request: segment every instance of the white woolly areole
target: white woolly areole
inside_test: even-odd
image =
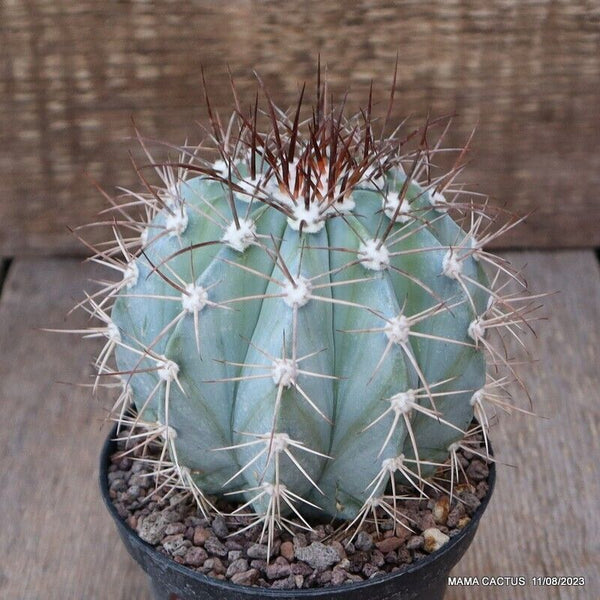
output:
[[[208,294],[205,288],[194,283],[190,283],[185,286],[185,291],[181,296],[181,301],[183,309],[190,313],[200,312],[206,305],[208,301]]]
[[[170,439],[176,439],[177,437],[177,431],[171,426],[166,426],[168,427],[160,426],[162,427],[161,436],[166,442]]]
[[[180,182],[176,182],[168,184],[167,188],[158,192],[158,194],[161,199],[169,208],[176,208],[182,204],[182,197],[180,187]]]
[[[299,202],[292,207],[293,216],[288,217],[287,222],[292,229],[299,231],[303,222],[302,231],[308,233],[317,233],[324,227],[325,223],[324,215],[320,215],[320,208],[318,202],[311,202],[307,210],[303,202]]]
[[[358,252],[358,258],[363,266],[368,269],[378,271],[388,268],[390,264],[390,259],[389,252],[386,246],[382,243],[378,248],[379,241],[375,239],[369,239],[359,245]]]
[[[454,442],[448,446],[448,452],[450,452],[450,453],[458,451],[460,449],[460,445],[458,442]]]
[[[472,258],[476,261],[480,261],[479,251],[483,250],[482,249],[482,246],[480,242],[474,237],[476,236],[471,236],[470,239],[470,247],[475,251],[471,254]]]
[[[400,454],[400,455],[394,458],[387,458],[382,461],[382,470],[389,471],[387,472],[393,473],[403,468],[404,464],[405,456],[404,454]]]
[[[364,502],[364,506],[367,507],[374,509],[378,508],[382,503],[383,501],[383,497],[379,496],[380,497],[375,497],[369,498]]]
[[[483,323],[481,318],[478,317],[471,322],[468,327],[467,333],[473,340],[477,342],[479,340],[484,338],[485,334],[485,327]]]
[[[222,159],[218,159],[212,164],[212,168],[220,175],[224,177],[228,175],[229,171],[229,167],[227,162],[226,162]]]
[[[329,204],[324,212],[325,215],[329,215],[346,214],[350,213],[354,209],[356,205],[351,193],[341,199],[341,202],[337,200],[331,204]],[[338,197],[342,192],[336,188],[334,197]],[[324,201],[329,203],[329,198]]]
[[[118,326],[110,319],[107,324],[105,334],[108,339],[112,342],[120,343],[121,339],[121,335]]]
[[[416,400],[416,395],[414,391],[410,389],[406,391],[396,394],[389,399],[392,408],[396,413],[403,414],[409,413],[412,409]]]
[[[290,443],[290,436],[286,433],[275,433],[271,436],[270,434],[266,434],[266,442],[271,445],[273,452],[278,453],[285,451],[288,447]]]
[[[149,237],[149,228],[145,227],[142,231],[140,235],[140,243],[143,249],[147,246]]]
[[[284,302],[291,307],[301,307],[308,303],[312,289],[310,281],[300,275],[295,281],[295,286],[291,281],[286,280],[283,286],[284,295],[283,298]]]
[[[483,388],[478,389],[480,390],[475,391],[470,399],[470,404],[471,406],[475,406],[477,404],[481,404],[483,401],[485,397],[485,389]]]
[[[442,261],[442,273],[446,276],[452,279],[459,279],[463,271],[463,264],[457,255],[455,251],[451,247],[445,254]]]
[[[242,188],[243,192],[237,192],[236,197],[240,200],[249,203],[253,197],[259,194],[263,188],[263,174],[257,173],[254,179],[250,176],[235,182],[238,187]]]
[[[243,252],[254,242],[256,235],[256,225],[252,219],[238,219],[239,227],[236,227],[235,221],[231,222],[226,229],[221,239],[222,243],[223,242],[233,249],[239,252]]]
[[[132,260],[128,263],[123,271],[123,281],[127,289],[129,289],[133,287],[137,284],[139,276],[139,270],[136,261]]]
[[[157,372],[160,379],[167,382],[171,382],[176,379],[179,372],[179,366],[173,361],[165,357],[161,357],[157,362],[158,367]]]
[[[185,232],[188,225],[188,215],[186,209],[182,206],[177,208],[176,208],[174,212],[166,217],[166,227],[169,233],[169,237],[178,236]]]
[[[381,190],[385,185],[385,177],[382,173],[377,174],[379,169],[373,165],[364,172],[363,176],[358,185],[363,188],[377,190]]]
[[[439,192],[435,191],[429,194],[429,202],[434,209],[440,212],[447,212],[449,204],[444,195]]]
[[[396,215],[396,221],[403,224],[413,219],[411,212],[410,204],[405,197],[401,202],[397,192],[385,194],[382,203],[383,210],[388,218],[392,219]],[[397,215],[396,210],[398,211]]]
[[[389,340],[396,344],[400,344],[407,343],[409,339],[410,326],[409,321],[403,314],[393,318],[385,325],[384,332]]]
[[[281,385],[287,388],[291,386],[294,381],[297,374],[297,367],[295,363],[292,359],[284,358],[277,358],[273,360],[271,368],[271,374],[274,382],[277,386]]]
[[[279,484],[265,483],[262,487],[265,492],[270,496],[275,497],[279,496],[287,490],[287,487],[283,484]]]

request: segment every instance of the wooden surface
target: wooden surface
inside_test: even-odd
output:
[[[58,381],[84,381],[92,374],[88,363],[95,348],[69,336],[41,333],[37,327],[65,327],[63,318],[92,272],[74,259],[19,259],[12,263],[0,300],[0,405],[4,411],[0,424],[0,533],[0,598],[8,600],[148,599],[145,575],[127,556],[97,492],[97,458],[107,427],[99,428],[104,414],[100,405],[92,400],[87,389],[54,383]],[[500,465],[496,491],[471,549],[454,571],[454,575],[581,575],[587,578],[586,588],[450,588],[446,600],[564,600],[596,598],[600,585],[600,524],[598,500],[599,424],[600,271],[592,251],[514,253],[509,256],[517,264],[528,263],[529,282],[536,290],[563,290],[545,302],[550,321],[539,325],[539,337],[531,344],[540,362],[527,376],[538,413],[549,419],[505,417],[492,434],[499,461],[519,465],[518,469]],[[69,327],[81,327],[85,321],[80,314],[69,319]]]
[[[537,209],[526,225],[499,241],[505,247],[534,247],[600,246],[600,204],[596,193],[600,187],[600,4],[589,0],[443,0],[363,1],[307,0],[294,2],[234,1],[163,2],[75,0],[0,0],[0,254],[9,255],[83,252],[65,228],[87,222],[104,204],[83,175],[85,171],[109,189],[135,183],[127,152],[137,144],[123,139],[132,135],[132,116],[144,133],[176,144],[201,137],[195,119],[205,120],[199,67],[205,66],[214,103],[224,114],[232,110],[226,68],[230,64],[242,97],[250,104],[256,83],[251,72],[256,68],[268,82],[275,100],[286,105],[296,96],[300,82],[313,79],[318,51],[329,68],[329,79],[336,94],[351,86],[350,107],[365,102],[370,79],[376,81],[376,97],[383,99],[391,82],[396,52],[400,61],[396,108],[393,116],[459,113],[448,143],[463,144],[475,124],[474,161],[463,180],[521,214]]]

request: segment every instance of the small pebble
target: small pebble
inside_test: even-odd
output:
[[[227,539],[223,542],[228,550],[240,551],[244,551],[244,546],[240,543],[237,541],[233,539]]]
[[[289,561],[293,560],[295,556],[294,547],[293,543],[289,541],[286,541],[281,544],[280,549],[280,554]]]
[[[304,547],[299,547],[295,549],[295,553],[298,559],[305,562],[315,569],[324,570],[328,567],[336,563],[340,560],[340,556],[336,550],[330,546],[326,546],[321,542],[313,542],[310,546]]]
[[[304,547],[308,546],[308,541],[304,533],[298,533],[294,536],[293,540],[293,544],[295,548],[298,547]]]
[[[406,544],[406,548],[409,550],[414,550],[419,549],[423,547],[424,539],[423,537],[419,535],[420,536],[412,536],[408,541]]]
[[[344,582],[347,576],[347,573],[342,569],[334,568],[332,572],[331,584],[335,586],[340,585]]]
[[[489,490],[489,484],[485,481],[480,481],[477,486],[476,489],[476,495],[479,500],[483,500],[487,495]]]
[[[194,546],[188,549],[184,557],[184,563],[190,566],[197,567],[203,565],[209,556],[203,548]]]
[[[227,549],[222,542],[218,540],[215,536],[211,536],[204,541],[204,547],[208,553],[221,557],[225,557],[228,553]]]
[[[461,492],[459,496],[460,500],[464,503],[466,510],[469,515],[472,515],[479,506],[481,502],[476,495],[470,492]]]
[[[243,558],[240,558],[235,560],[231,563],[227,569],[226,573],[226,577],[231,578],[236,574],[245,572],[249,570],[249,565],[247,559]]]
[[[185,525],[182,523],[171,523],[166,527],[165,531],[165,535],[172,535],[177,534],[184,533],[186,529]]]
[[[112,482],[111,487],[110,485],[112,491],[120,492],[126,490],[127,488],[125,481],[122,479],[117,479]]]
[[[376,543],[377,549],[384,554],[389,552],[395,550],[403,544],[403,540],[395,536],[386,538],[381,541]]]
[[[362,572],[368,579],[379,571],[378,567],[374,565],[371,563],[366,563],[362,570]]]
[[[319,583],[319,575],[322,573],[315,568],[311,573],[311,574],[304,578],[304,584],[301,586],[304,588],[311,588],[316,587]]]
[[[291,573],[290,566],[286,559],[282,557],[278,557],[273,563],[267,565],[266,574],[268,579],[279,579],[284,577],[288,577]]]
[[[187,516],[186,516],[184,520],[184,524],[189,527],[203,526],[207,524],[205,521],[205,519],[201,519],[195,516],[191,515]]]
[[[358,551],[352,555],[348,559],[350,563],[349,571],[353,573],[360,573],[363,567],[368,560],[368,554],[362,551]]]
[[[269,588],[274,589],[287,590],[296,588],[296,583],[294,575],[289,575],[287,578],[274,581]]]
[[[133,462],[130,457],[123,457],[119,460],[118,464],[118,468],[121,470],[126,471],[130,470]]]
[[[328,569],[320,573],[318,580],[321,585],[327,584],[327,583],[331,582],[333,575],[332,570]]]
[[[226,569],[222,561],[217,557],[211,557],[206,560],[203,566],[207,571],[208,572],[213,571],[218,574],[226,574]]]
[[[397,564],[409,564],[413,562],[413,557],[408,549],[404,546],[397,550]]]
[[[461,518],[458,523],[458,528],[461,529],[465,527],[470,522],[471,518],[469,516],[465,516]]]
[[[156,545],[161,542],[165,534],[166,529],[169,524],[165,514],[161,512],[162,513],[154,513],[149,515],[140,522],[139,521],[137,531],[140,538],[150,544]]]
[[[252,559],[250,563],[250,567],[258,570],[262,572],[266,571],[267,564],[266,560],[258,559]]]
[[[420,516],[419,523],[419,528],[423,531],[430,528],[435,528],[437,524],[431,511],[428,510]]]
[[[242,557],[243,553],[242,550],[230,550],[228,553],[227,558],[230,563]]]
[[[453,527],[453,528],[457,527],[460,520],[465,514],[466,512],[465,508],[463,504],[459,502],[450,512],[447,519],[446,524],[449,527]]]
[[[341,559],[346,558],[347,554],[345,549],[341,542],[334,540],[329,543],[329,545],[337,551]]]
[[[385,558],[382,552],[376,549],[372,551],[370,560],[374,565],[378,567],[382,567],[385,563]]]
[[[364,531],[360,531],[357,535],[354,541],[354,544],[357,549],[364,551],[368,551],[372,549],[373,545],[373,540],[371,535]]]
[[[231,582],[240,585],[253,585],[257,581],[260,574],[256,569],[250,569],[244,572],[237,573],[231,577]]]
[[[162,546],[170,555],[175,556],[184,556],[187,552],[188,548],[191,546],[191,542],[189,540],[185,540],[183,534],[177,534],[165,537],[162,541]]]
[[[251,558],[260,559],[266,559],[268,555],[268,549],[267,545],[259,544],[254,544],[249,547],[247,551],[247,555]],[[271,557],[273,554],[273,547],[271,550]]]
[[[475,481],[479,481],[486,480],[489,475],[489,468],[487,464],[481,460],[473,459],[467,469],[467,475],[471,480]]]
[[[441,524],[445,524],[447,520],[449,512],[449,508],[450,504],[448,496],[444,495],[437,499],[433,507],[432,512],[433,517],[436,523]]]
[[[197,526],[194,531],[193,541],[194,545],[198,546],[202,546],[211,535],[211,532],[203,527]]]
[[[430,553],[441,548],[445,544],[449,541],[450,537],[443,533],[437,528],[431,528],[423,531],[423,541],[424,539],[423,547],[426,552]]]
[[[229,534],[229,530],[226,522],[224,518],[218,515],[214,519],[212,523],[212,529],[215,535],[220,538],[226,538]]]

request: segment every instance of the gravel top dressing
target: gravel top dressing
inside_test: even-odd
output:
[[[448,495],[433,489],[428,498],[397,501],[397,510],[402,516],[395,526],[389,515],[379,511],[376,518],[365,521],[359,530],[345,530],[346,523],[317,524],[311,532],[299,527],[277,532],[272,543],[269,557],[265,535],[261,543],[262,526],[258,525],[240,532],[251,523],[251,517],[242,515],[226,516],[236,505],[217,504],[224,515],[209,519],[202,516],[188,493],[165,493],[158,487],[154,474],[145,462],[136,460],[136,452],[123,456],[123,442],[119,442],[121,450],[112,455],[108,474],[109,494],[119,514],[140,537],[177,562],[211,577],[239,584],[276,589],[294,589],[337,586],[369,579],[397,571],[440,548],[466,525],[488,491],[488,465],[479,455],[462,449],[457,451],[461,478],[454,482],[454,499],[450,503]],[[148,459],[152,449],[147,447],[144,459]],[[485,454],[483,447],[474,452]]]

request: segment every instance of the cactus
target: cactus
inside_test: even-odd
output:
[[[513,217],[493,231],[498,215],[455,181],[464,164],[464,148],[449,171],[437,171],[448,120],[431,121],[406,136],[376,134],[371,104],[351,118],[325,104],[326,92],[320,87],[311,119],[302,120],[303,89],[297,106],[287,114],[276,107],[265,90],[267,110],[261,118],[257,101],[248,115],[238,107],[226,129],[211,109],[213,159],[202,156],[203,148],[182,147],[176,160],[159,165],[139,138],[162,185],[151,185],[139,169],[144,188],[112,200],[114,245],[102,246],[93,257],[122,276],[86,298],[86,308],[102,323],[92,331],[108,340],[97,360],[98,382],[115,381],[122,391],[113,408],[118,422],[134,427],[137,444],[158,443],[163,450],[156,470],[166,485],[190,491],[204,513],[217,511],[215,498],[223,495],[238,503],[237,511],[251,512],[266,531],[295,522],[307,528],[312,517],[338,518],[359,526],[375,509],[397,519],[396,500],[410,487],[418,497],[439,486],[431,476],[444,465],[455,476],[457,447],[463,445],[474,416],[487,436],[489,403],[509,411],[512,407],[499,393],[518,376],[503,350],[490,338],[501,329],[517,337],[534,307],[521,276],[507,262],[484,251],[484,246],[519,221]],[[505,292],[513,283],[523,291],[511,294]]]

